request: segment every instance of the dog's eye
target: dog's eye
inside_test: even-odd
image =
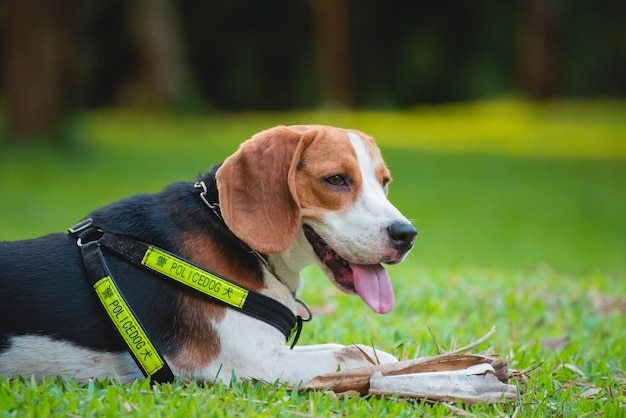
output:
[[[386,194],[388,190],[388,186],[391,180],[390,178],[386,177],[384,178],[383,179],[382,185],[384,190]]]
[[[341,175],[331,175],[333,176],[326,177],[324,180],[328,183],[334,186],[339,186],[346,185],[346,181],[344,177]]]

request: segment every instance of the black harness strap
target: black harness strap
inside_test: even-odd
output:
[[[262,294],[237,284],[215,273],[200,267],[167,251],[126,236],[104,231],[94,226],[92,220],[89,218],[70,228],[69,232],[77,238],[88,277],[109,317],[124,340],[133,358],[146,377],[150,378],[152,382],[168,382],[173,380],[173,374],[163,357],[152,343],[145,330],[118,288],[107,265],[102,251],[103,247],[118,254],[137,265],[184,285],[203,295],[241,312],[268,323],[281,331],[287,340],[294,335],[292,349],[295,345],[300,335],[303,323],[311,319],[311,312],[304,303],[296,299],[308,312],[308,318],[294,315],[292,311],[284,305]]]
[[[262,294],[235,283],[215,273],[200,267],[165,250],[144,243],[129,237],[105,232],[100,241],[102,246],[121,255],[130,261],[170,279],[186,285],[204,296],[208,296],[232,308],[236,308],[244,313],[266,322],[278,329],[289,339],[297,324],[297,318],[289,308],[273,299]]]
[[[149,378],[152,383],[173,381],[174,375],[164,358],[153,344],[145,329],[123,296],[106,264],[100,244],[97,240],[85,243],[79,238],[79,245],[88,277],[99,299],[113,324],[125,342],[132,357],[145,376]]]

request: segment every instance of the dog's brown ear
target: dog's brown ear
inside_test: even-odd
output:
[[[279,126],[259,133],[241,145],[237,152],[226,159],[216,174],[221,213],[226,224],[235,235],[257,251],[268,254],[282,252],[293,241],[300,225],[300,205],[295,188],[295,173],[301,154],[315,137],[315,131],[304,132],[287,127]]]

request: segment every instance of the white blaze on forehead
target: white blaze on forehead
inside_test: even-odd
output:
[[[362,193],[366,198],[381,197],[386,200],[383,187],[376,177],[377,170],[382,162],[379,158],[375,160],[371,154],[368,151],[363,139],[353,132],[348,132],[348,135],[355,150],[362,177]]]
[[[384,164],[379,155],[372,155],[369,150],[365,139],[350,131],[348,134],[356,153],[358,162],[362,177],[362,183],[360,193],[353,209],[353,215],[357,216],[367,223],[366,229],[384,229],[394,221],[403,221],[408,222],[404,216],[390,202],[387,198],[384,187],[377,178],[377,174],[381,164]]]

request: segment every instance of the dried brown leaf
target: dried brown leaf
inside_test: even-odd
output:
[[[590,294],[593,309],[597,312],[603,314],[609,313],[614,310],[622,313],[626,313],[626,297],[615,297],[601,294],[594,290]]]
[[[597,397],[604,389],[603,388],[599,388],[593,387],[595,388],[590,388],[586,390],[579,395],[577,396],[590,399],[593,398]]]
[[[132,406],[126,401],[122,405],[126,412],[131,413],[133,410]]]
[[[584,386],[588,387],[595,388],[595,385],[593,383],[584,381],[568,381],[570,380],[563,382],[561,387],[563,388],[567,388],[577,386]]]
[[[566,347],[569,343],[569,335],[564,335],[564,336],[553,338],[547,338],[540,340],[540,344],[544,347],[549,349],[553,349],[553,350]]]
[[[564,363],[556,367],[555,370],[558,370],[562,368],[565,368],[581,376],[583,376],[586,374],[576,366],[572,364]]]

